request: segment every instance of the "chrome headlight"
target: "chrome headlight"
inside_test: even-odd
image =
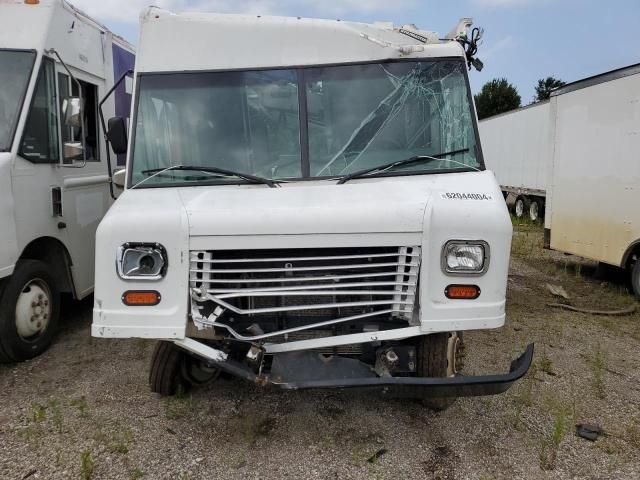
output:
[[[159,280],[165,276],[167,265],[167,257],[165,248],[161,245],[156,243],[126,243],[118,248],[116,264],[118,274],[122,279],[129,280]]]
[[[441,261],[443,271],[448,274],[473,275],[483,274],[488,269],[490,255],[488,243],[483,241],[474,241],[452,240],[446,243],[443,248]]]

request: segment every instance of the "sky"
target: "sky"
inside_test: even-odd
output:
[[[544,77],[553,76],[569,82],[632,64],[640,63],[640,42],[635,24],[640,18],[640,0],[486,0],[69,0],[75,5],[135,45],[138,39],[138,17],[141,10],[150,4],[176,12],[189,11],[286,15],[361,21],[392,21],[397,25],[412,23],[422,29],[439,32],[443,36],[463,17],[473,17],[475,26],[484,28],[484,38],[477,55],[485,64],[483,72],[470,72],[472,88],[476,93],[488,80],[504,77],[518,89],[524,106],[532,101],[537,80]]]

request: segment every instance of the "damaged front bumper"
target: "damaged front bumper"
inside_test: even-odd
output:
[[[453,377],[379,376],[356,360],[333,357],[328,358],[313,352],[294,352],[276,355],[271,375],[258,375],[246,365],[231,359],[218,350],[189,338],[174,342],[179,346],[207,359],[211,365],[230,374],[260,385],[274,385],[285,390],[363,388],[377,388],[410,396],[455,397],[495,395],[507,391],[513,384],[527,373],[533,358],[534,344],[529,344],[524,352],[512,362],[508,373],[473,376],[458,375]]]

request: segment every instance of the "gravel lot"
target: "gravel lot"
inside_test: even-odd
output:
[[[446,412],[434,413],[412,401],[383,398],[380,394],[348,392],[282,392],[262,389],[235,379],[224,379],[182,398],[163,399],[149,392],[147,385],[148,363],[154,343],[140,340],[99,340],[90,338],[91,301],[65,304],[63,330],[50,350],[38,359],[18,365],[0,365],[0,479],[87,478],[149,479],[260,478],[459,478],[640,478],[640,313],[628,316],[597,316],[550,308],[545,304],[559,300],[547,290],[546,283],[563,286],[574,306],[604,309],[623,308],[638,304],[619,281],[596,279],[594,264],[542,249],[542,228],[522,226],[515,235],[508,298],[508,322],[501,330],[466,333],[467,351],[465,369],[469,374],[506,370],[510,360],[531,341],[536,341],[535,365],[527,377],[502,396],[460,399]],[[575,423],[599,424],[606,433],[593,443],[575,436]]]

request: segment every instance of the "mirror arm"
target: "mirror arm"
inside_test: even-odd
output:
[[[133,74],[133,70],[129,69],[115,82],[112,88],[107,92],[98,105],[99,116],[103,131],[105,144],[106,144],[106,156],[109,179],[110,179],[109,186],[111,196],[114,200],[116,198],[113,189],[111,163],[109,142],[107,136],[107,129],[103,111],[103,105],[126,77]]]
[[[80,119],[81,121],[81,140],[83,156],[83,160],[82,164],[78,165],[61,165],[62,167],[69,168],[84,168],[87,162],[86,155],[85,129],[84,118],[84,111],[81,111]],[[72,73],[57,51],[53,48],[49,49],[50,50],[45,50],[45,53],[55,55],[62,65],[67,72],[70,77],[77,85],[80,98],[83,98],[82,93],[82,87],[79,81]]]

